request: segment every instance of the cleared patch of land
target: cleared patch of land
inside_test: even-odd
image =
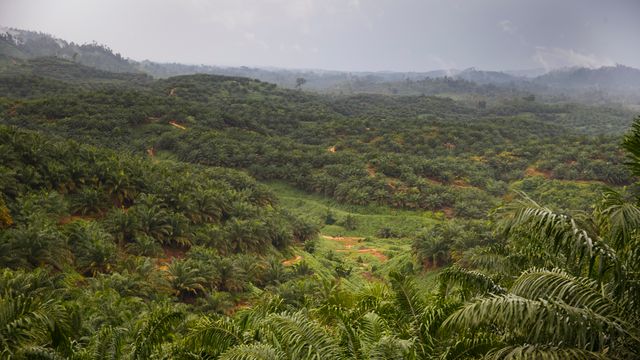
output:
[[[411,239],[415,233],[444,220],[441,215],[426,211],[411,211],[395,209],[383,206],[358,206],[339,204],[330,198],[319,195],[306,193],[281,182],[266,183],[277,196],[281,206],[296,215],[304,217],[319,225],[320,231],[315,251],[311,254],[299,249],[289,258],[282,261],[283,265],[292,266],[303,261],[330,271],[331,264],[326,259],[333,259],[353,269],[355,279],[375,280],[375,271],[384,271],[391,268],[401,261],[411,257]],[[348,229],[344,223],[349,215],[354,219],[354,226]],[[385,229],[394,236],[382,238]],[[327,217],[334,219],[327,224]]]

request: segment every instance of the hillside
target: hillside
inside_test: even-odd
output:
[[[488,109],[478,109],[447,99],[426,96],[406,97],[359,95],[345,97],[323,96],[278,88],[273,85],[243,78],[203,75],[184,76],[154,81],[141,81],[138,75],[118,75],[111,79],[73,69],[73,64],[65,63],[68,68],[58,66],[54,75],[45,78],[38,75],[12,75],[12,69],[4,73],[15,85],[6,90],[2,101],[6,123],[40,129],[100,146],[129,149],[144,155],[149,149],[191,163],[245,169],[257,178],[284,180],[304,190],[325,194],[343,202],[362,205],[377,204],[402,208],[449,212],[457,216],[481,218],[507,190],[509,183],[523,178],[530,167],[544,172],[553,179],[591,181],[623,185],[626,177],[622,164],[623,158],[612,151],[618,145],[615,137],[581,138],[572,128],[579,124],[575,115],[592,111],[577,105],[552,106],[520,100],[507,102]],[[21,87],[34,88],[35,81],[61,88],[54,94],[21,100]],[[597,121],[584,125],[587,133],[601,132]],[[21,69],[31,66],[36,73],[42,61],[15,66]],[[563,154],[553,151],[559,145],[568,148]],[[623,131],[624,124],[622,120],[617,126],[613,131]],[[620,119],[624,119],[625,112],[619,112]],[[561,127],[564,121],[570,128]]]
[[[27,59],[39,57],[49,57],[53,56],[75,61],[81,64],[112,72],[137,72],[136,67],[129,61],[105,46],[94,43],[80,45],[57,38],[47,34],[23,30],[2,27],[0,30],[0,54],[7,55],[16,58]]]
[[[628,68],[549,74],[534,79],[469,69],[453,77],[408,79],[405,73],[368,74],[362,78],[327,72],[311,80],[333,89],[327,92],[314,92],[240,76],[249,73],[288,82],[300,73],[276,70],[226,69],[226,74],[187,74],[212,68],[132,62],[105,48],[60,42],[44,34],[6,30],[0,46],[0,359],[363,359],[569,359],[636,359],[639,354],[640,238],[640,122],[628,108],[608,101],[583,104],[553,88],[553,80],[582,89],[596,80],[613,87],[619,80],[617,72],[635,74]],[[153,68],[159,79],[140,71]]]

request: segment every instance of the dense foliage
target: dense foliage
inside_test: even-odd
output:
[[[88,359],[439,359],[472,358],[523,359],[607,358],[624,359],[640,357],[639,256],[640,201],[634,176],[640,175],[640,118],[625,139],[623,151],[615,134],[624,131],[626,110],[570,104],[550,105],[520,94],[482,106],[440,97],[360,94],[345,96],[317,95],[244,78],[206,75],[180,76],[157,81],[140,74],[110,73],[56,58],[4,59],[0,68],[0,310],[0,359],[55,358]],[[422,227],[387,227],[359,214],[314,207],[314,217],[296,216],[260,180],[278,180],[344,205],[417,217]],[[361,230],[398,248],[407,240],[406,255],[373,248],[369,237],[318,236],[320,228],[353,234]],[[352,247],[365,273],[344,260],[344,252]],[[325,238],[344,243],[344,248],[329,251],[318,244]],[[436,285],[424,282],[424,277],[438,274]],[[376,266],[365,265],[372,257],[380,259]],[[463,87],[486,88],[467,81]]]
[[[191,163],[245,169],[259,179],[281,179],[310,192],[320,193],[350,204],[376,204],[402,208],[440,211],[460,217],[481,218],[506,192],[510,183],[530,175],[562,180],[595,181],[614,185],[625,184],[628,180],[615,137],[606,135],[596,137],[577,135],[571,128],[593,126],[587,132],[598,132],[602,125],[580,115],[591,110],[577,105],[548,105],[517,100],[492,109],[479,109],[441,98],[421,96],[394,97],[374,95],[360,95],[345,97],[321,96],[277,88],[273,85],[246,79],[206,75],[184,76],[154,82],[134,74],[128,80],[125,73],[112,75],[55,59],[37,59],[15,65],[6,65],[3,75],[7,80],[0,101],[6,123],[52,132],[96,145],[127,149],[140,153],[160,154]],[[608,122],[619,131],[624,125]]]
[[[235,172],[156,163],[136,158],[114,158],[112,153],[68,142],[49,141],[35,134],[4,128],[2,132],[4,174],[2,191],[3,199],[2,264],[7,267],[0,276],[3,358],[219,358],[223,359],[444,358],[593,358],[629,359],[639,356],[638,262],[640,211],[638,194],[606,191],[589,214],[573,215],[558,213],[537,204],[525,196],[496,210],[491,226],[497,231],[482,233],[484,224],[450,224],[417,238],[452,246],[478,235],[453,258],[442,258],[443,251],[417,245],[416,252],[430,266],[457,263],[440,274],[440,288],[433,292],[421,292],[406,267],[403,273],[391,273],[388,285],[379,281],[357,285],[323,276],[299,277],[305,270],[284,270],[278,261],[243,277],[241,273],[261,266],[253,259],[246,261],[231,254],[264,249],[243,241],[258,238],[237,231],[251,231],[256,228],[247,224],[268,214],[273,200],[254,183]],[[257,285],[280,284],[267,290],[254,289],[259,295],[250,309],[238,309],[233,316],[212,314],[223,298],[218,291],[238,292],[250,286],[246,279]],[[170,183],[193,177],[196,191],[217,193],[219,208],[188,208],[189,192],[172,190]],[[166,250],[192,246],[185,256],[160,266],[144,255],[155,243]],[[635,176],[640,174],[640,118],[625,142]],[[233,184],[252,189],[238,199]],[[280,233],[270,240],[277,249],[286,234]],[[217,235],[197,237],[201,226]],[[70,205],[76,212],[76,219],[68,219]],[[104,203],[115,204],[113,209],[101,208]],[[172,198],[173,194],[185,195],[185,199]],[[215,236],[224,237],[222,248]]]

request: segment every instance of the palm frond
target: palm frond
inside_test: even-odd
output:
[[[455,331],[472,332],[484,329],[490,329],[507,337],[527,343],[545,343],[596,351],[604,349],[614,341],[627,335],[625,329],[619,322],[609,319],[590,310],[571,306],[561,301],[543,300],[533,300],[510,294],[498,296],[492,296],[478,300],[465,306],[457,311],[446,320],[441,330],[446,334],[450,334]]]
[[[576,348],[566,348],[553,346],[539,345],[523,345],[521,346],[509,346],[492,351],[486,355],[483,359],[500,360],[554,360],[577,359],[582,359],[586,360],[593,359],[609,359],[605,354]]]
[[[388,327],[384,320],[377,314],[372,312],[369,312],[363,316],[360,320],[360,324],[359,328],[362,340],[370,343],[378,341],[385,333]]]
[[[269,342],[282,351],[291,359],[332,359],[339,358],[341,354],[341,350],[336,340],[317,323],[300,312],[296,313],[289,313],[273,314],[266,318],[264,323],[265,337]]]
[[[511,276],[518,273],[524,268],[527,261],[526,257],[520,254],[514,253],[510,253],[505,250],[491,246],[478,246],[465,251],[460,263],[471,268],[478,269],[486,271],[503,276]]]
[[[20,359],[37,360],[62,360],[66,358],[51,349],[46,347],[40,346],[28,346],[20,349],[16,354],[16,358]],[[0,355],[2,354],[0,351]]]
[[[412,278],[404,276],[399,273],[394,272],[389,275],[399,308],[404,314],[404,316],[411,320],[416,320],[425,309],[425,304],[421,294],[418,290]]]
[[[189,334],[185,338],[183,347],[190,349],[193,353],[203,353],[212,356],[217,356],[224,352],[228,349],[244,343],[243,334],[243,329],[230,319],[225,317],[219,319],[215,319],[208,317],[201,317],[190,330]]]
[[[116,328],[109,326],[104,326],[98,333],[91,343],[91,359],[96,360],[114,360],[121,359],[123,354],[122,350],[123,342],[123,338],[126,330],[122,328]]]
[[[451,287],[456,285],[460,287],[463,298],[471,296],[483,295],[488,293],[495,294],[503,294],[507,291],[498,284],[493,281],[490,277],[477,271],[469,270],[454,266],[442,271],[439,275],[440,287],[440,291],[442,295],[447,295]]]
[[[152,354],[155,349],[159,347],[162,343],[171,338],[173,329],[183,318],[183,314],[165,307],[161,307],[148,314],[141,327],[138,331],[135,337],[133,347],[133,359],[148,359]]]
[[[365,359],[372,360],[402,359],[408,358],[411,353],[414,342],[413,339],[408,340],[406,339],[400,339],[392,335],[385,335],[376,342],[368,345]]]
[[[0,347],[4,353],[13,354],[25,347],[56,346],[57,336],[65,334],[69,318],[63,308],[52,300],[42,302],[35,298],[28,298],[20,295],[15,297],[0,297]],[[69,338],[63,336],[63,342]],[[59,344],[62,348],[64,344]]]
[[[618,257],[615,251],[595,234],[591,234],[577,224],[576,220],[565,214],[560,214],[539,205],[522,193],[523,200],[504,206],[502,210],[506,212],[504,219],[501,224],[504,235],[508,236],[512,234],[517,235],[518,231],[524,231],[534,240],[556,252],[562,253],[567,260],[570,268],[574,264],[586,269],[589,274],[595,274],[597,264],[597,275],[602,277],[606,271],[612,268],[619,269]]]
[[[222,360],[278,360],[287,357],[281,351],[268,344],[258,343],[253,344],[242,344],[229,349],[222,354],[219,359]]]
[[[615,301],[606,295],[607,291],[596,281],[586,278],[573,276],[560,269],[547,270],[534,268],[523,272],[513,285],[510,292],[516,295],[533,300],[542,299],[558,299],[571,306],[582,308],[587,308],[602,316],[611,317],[616,317],[622,313],[622,309],[619,308]]]
[[[620,192],[608,189],[604,191],[601,200],[597,207],[599,211],[606,219],[609,230],[609,237],[611,238],[613,246],[619,251],[624,251],[626,246],[631,242],[633,237],[638,235],[638,229],[640,229],[640,207],[633,203],[626,201]]]
[[[637,117],[632,125],[630,132],[626,134],[623,141],[622,146],[629,154],[628,155],[629,160],[627,164],[632,172],[636,176],[640,176],[640,117]]]
[[[438,359],[457,359],[462,360],[479,358],[491,351],[491,349],[501,348],[504,344],[499,336],[491,331],[475,333],[472,337],[468,334],[463,334],[452,341],[448,341],[437,349]]]

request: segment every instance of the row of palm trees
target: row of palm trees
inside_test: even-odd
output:
[[[438,358],[551,359],[630,359],[640,357],[640,223],[639,198],[634,188],[605,191],[590,213],[559,213],[538,204],[524,195],[494,211],[495,242],[466,250],[453,266],[441,272],[437,291],[429,292],[418,286],[410,273],[392,272],[387,282],[375,282],[359,285],[318,275],[275,286],[269,290],[252,288],[256,299],[251,308],[238,308],[230,315],[196,314],[188,304],[168,302],[166,297],[128,296],[125,289],[117,291],[99,278],[104,268],[96,269],[96,278],[85,278],[60,268],[58,272],[5,270],[0,277],[0,358],[166,359],[419,359]],[[188,303],[192,296],[205,292],[208,280],[190,260],[178,260],[168,267],[169,285],[178,298]],[[67,229],[73,250],[82,253],[96,244],[80,241],[88,232],[94,237],[107,236],[88,222],[80,222]],[[640,176],[640,118],[623,143],[630,156],[630,170]],[[58,241],[55,232],[34,234],[35,228],[18,227],[23,239],[51,243]],[[40,264],[36,246],[25,242],[21,267],[36,267]],[[235,286],[225,274],[235,271],[221,262],[211,268],[219,272],[216,286],[230,290]],[[152,283],[154,265],[139,264],[137,274],[148,274],[139,283]]]

